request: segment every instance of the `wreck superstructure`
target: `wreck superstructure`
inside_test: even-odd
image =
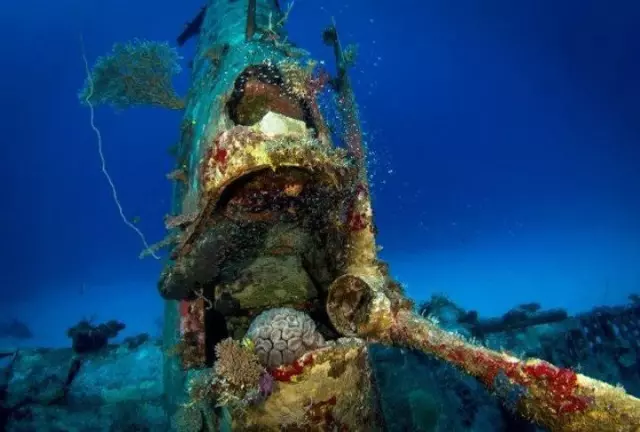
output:
[[[334,78],[287,39],[283,29],[289,12],[274,0],[210,0],[177,41],[181,43],[198,33],[198,51],[192,63],[192,84],[185,101],[179,100],[166,88],[168,74],[145,74],[150,90],[163,85],[152,97],[139,98],[145,87],[129,74],[117,77],[125,84],[115,88],[131,100],[184,110],[176,169],[169,175],[175,182],[173,215],[166,220],[171,257],[158,282],[160,294],[167,300],[165,318],[167,408],[177,427],[186,430],[356,430],[383,430],[367,343],[372,342],[416,349],[444,360],[476,378],[521,415],[551,429],[562,431],[632,431],[640,425],[640,402],[622,390],[537,359],[525,360],[490,349],[439,328],[436,323],[419,315],[378,257],[364,149],[356,105],[347,75],[348,57],[342,49],[335,24],[323,33],[324,41],[334,49],[338,72]],[[340,147],[320,108],[319,94],[330,92],[342,117]],[[137,64],[147,62],[152,73],[172,65],[167,47],[145,46]],[[87,100],[109,83],[93,80]],[[123,59],[135,52],[131,47],[116,53]],[[123,68],[102,68],[103,75]]]
[[[216,362],[214,347],[228,337],[243,341],[253,320],[263,312],[280,308],[289,324],[275,322],[272,333],[260,337],[262,361],[279,383],[265,403],[272,415],[260,414],[251,419],[251,408],[244,407],[245,419],[234,419],[234,424],[277,430],[280,426],[329,428],[333,424],[353,428],[366,425],[370,431],[379,427],[365,344],[356,340],[341,339],[328,318],[325,305],[330,285],[355,258],[349,250],[362,250],[354,242],[373,239],[368,189],[362,169],[362,153],[352,139],[344,150],[335,145],[318,103],[318,95],[330,84],[331,77],[303,52],[286,41],[283,27],[287,14],[273,1],[230,2],[226,0],[209,2],[200,27],[197,54],[193,62],[193,83],[186,102],[179,153],[179,182],[175,190],[176,216],[168,224],[180,231],[170,262],[158,283],[161,294],[170,301],[166,319],[170,334],[179,328],[179,365],[171,359],[167,366],[167,384],[177,395],[185,385],[177,366],[194,370],[210,367]],[[310,343],[304,333],[287,339],[286,333],[297,332],[293,311],[302,311],[322,343]],[[325,371],[327,364],[340,373]]]

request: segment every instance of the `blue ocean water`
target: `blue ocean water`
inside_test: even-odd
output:
[[[640,6],[629,2],[473,1],[323,1],[296,0],[288,27],[291,38],[321,60],[332,55],[319,36],[334,16],[345,42],[359,44],[358,63],[351,73],[371,155],[375,211],[383,257],[414,299],[425,299],[437,292],[485,316],[499,315],[517,304],[531,301],[576,312],[601,304],[618,304],[640,289],[640,63]],[[34,338],[1,343],[43,346],[68,346],[65,330],[83,317],[123,320],[127,325],[123,337],[144,331],[157,334],[163,304],[155,286],[162,263],[153,259],[139,260],[140,238],[122,222],[100,167],[95,136],[89,125],[89,112],[76,99],[85,75],[80,42],[81,34],[90,64],[114,45],[137,37],[172,42],[202,2],[115,1],[99,3],[64,0],[56,2],[3,2],[0,8],[0,31],[4,42],[0,87],[3,96],[1,153],[4,170],[4,211],[0,212],[5,242],[0,283],[0,317],[27,322]],[[164,178],[175,162],[166,150],[178,140],[180,113],[148,108],[117,112],[101,107],[96,110],[96,123],[102,133],[105,157],[126,216],[136,221],[150,243],[164,237],[163,216],[170,211],[171,183]],[[183,94],[189,86],[187,63],[195,51],[193,42],[180,50],[185,68],[175,85]]]

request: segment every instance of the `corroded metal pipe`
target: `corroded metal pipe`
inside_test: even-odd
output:
[[[442,359],[468,374],[475,377],[503,401],[507,407],[536,423],[553,431],[582,432],[637,432],[640,428],[640,400],[628,394],[622,389],[537,359],[524,360],[474,344],[441,329],[435,324],[389,298],[380,280],[348,276],[333,285],[328,298],[329,316],[341,331],[384,344],[415,349]]]

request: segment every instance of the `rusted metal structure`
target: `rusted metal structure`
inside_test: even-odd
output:
[[[315,62],[298,58],[299,51],[287,43],[282,28],[285,16],[276,2],[211,0],[202,21],[190,95],[186,107],[182,147],[187,184],[176,197],[183,220],[178,224],[183,231],[159,286],[164,297],[178,300],[183,367],[190,369],[214,364],[214,346],[225,337],[251,340],[250,321],[265,310],[285,307],[304,312],[313,319],[324,340],[337,340],[345,336],[420,349],[452,363],[483,381],[498,394],[518,395],[516,406],[520,413],[554,430],[602,430],[602,421],[610,424],[609,430],[635,430],[625,425],[640,425],[640,404],[620,390],[538,360],[524,361],[471,344],[445,332],[413,313],[412,307],[378,259],[362,137],[355,105],[335,25],[325,32],[325,41],[334,47],[339,70],[335,80],[314,68]],[[366,365],[366,346],[350,340],[343,345],[326,345],[297,356],[277,354],[277,367],[269,363],[269,353],[261,359],[279,383],[264,403],[231,412],[232,424],[275,431],[284,425],[302,430],[341,428],[348,430],[374,430],[379,427],[375,397],[368,369],[352,365]],[[317,102],[318,92],[331,83],[340,101],[346,150],[336,148]],[[274,339],[266,349],[276,350]],[[329,372],[335,369],[343,370],[345,375]]]
[[[498,396],[509,400],[517,413],[556,431],[637,431],[640,426],[640,401],[609,385],[539,360],[523,360],[490,350],[446,332],[414,312],[413,306],[378,258],[362,134],[347,71],[348,62],[333,24],[322,36],[334,49],[338,71],[334,78],[288,41],[283,28],[289,13],[275,0],[210,0],[177,41],[181,44],[198,34],[197,54],[192,63],[192,85],[186,98],[175,172],[174,215],[167,220],[172,255],[159,280],[159,292],[166,300],[165,341],[170,349],[165,368],[166,405],[178,428],[185,430],[384,430],[368,358],[368,341],[418,349],[451,363],[480,380]],[[338,146],[320,107],[319,94],[329,91],[342,118]]]
[[[269,334],[261,343],[273,345],[262,359],[272,374],[277,382],[270,396],[259,407],[243,406],[241,418],[232,412],[233,425],[268,430],[282,427],[366,427],[371,431],[381,427],[367,359],[367,346],[358,340],[341,339],[327,316],[325,304],[330,284],[354,263],[365,231],[370,242],[373,228],[357,118],[349,125],[346,150],[335,146],[319,105],[317,96],[331,85],[350,97],[346,73],[338,84],[302,51],[287,42],[283,27],[288,13],[273,1],[212,1],[187,28],[188,33],[198,32],[198,51],[193,63],[193,84],[186,102],[177,178],[175,218],[168,224],[180,231],[170,261],[159,282],[160,293],[169,300],[166,321],[170,335],[179,329],[178,349],[181,367],[191,371],[186,381],[197,381],[200,374],[215,363],[214,347],[229,336],[241,341],[246,336],[252,321],[264,311],[282,307],[286,311],[302,311],[311,318],[319,338],[326,342],[306,353],[295,338],[284,347],[284,331],[279,345]],[[188,387],[173,357],[167,362],[167,385],[173,395]],[[336,32],[327,35],[337,44]],[[174,402],[184,403],[179,396]]]

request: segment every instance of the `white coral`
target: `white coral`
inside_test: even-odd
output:
[[[257,355],[263,365],[270,367],[276,367],[291,364],[302,355],[307,352],[326,345],[324,338],[316,329],[315,322],[306,313],[290,308],[277,308],[263,312],[254,319],[246,335],[253,341]]]

